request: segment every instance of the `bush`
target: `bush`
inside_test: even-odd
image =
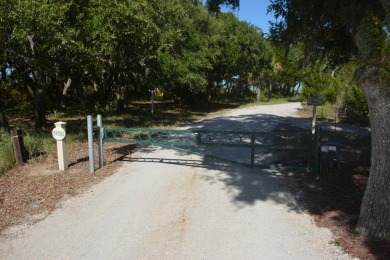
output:
[[[358,87],[354,86],[350,88],[347,94],[340,113],[341,113],[340,117],[345,121],[352,123],[363,125],[369,125],[368,108],[367,102],[365,97],[361,90]]]

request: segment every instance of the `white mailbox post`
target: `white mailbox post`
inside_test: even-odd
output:
[[[53,137],[57,140],[57,149],[58,159],[59,169],[63,171],[67,169],[68,167],[68,157],[66,147],[66,122],[57,122],[53,125],[57,126],[53,129],[52,133]]]

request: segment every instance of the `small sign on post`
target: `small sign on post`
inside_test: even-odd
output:
[[[308,105],[317,106],[321,105],[323,104],[323,100],[322,97],[318,96],[316,94],[312,96],[309,96],[308,99]]]
[[[68,167],[68,158],[66,146],[66,122],[58,122],[53,125],[57,126],[52,130],[52,135],[57,141],[57,147],[58,161],[59,169],[63,171],[64,171],[69,168]]]
[[[317,93],[314,93],[314,95],[308,97],[308,105],[314,106],[313,107],[313,111],[312,128],[312,133],[313,135],[315,131],[316,121],[316,107],[323,104],[323,100],[322,97],[318,96]]]

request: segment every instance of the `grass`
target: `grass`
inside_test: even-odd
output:
[[[317,118],[321,118],[331,121],[337,120],[335,121],[340,121],[340,119],[337,114],[332,105],[332,104],[327,103],[321,106],[317,106],[316,110]],[[301,105],[303,106],[302,113],[307,116],[310,116],[310,118],[313,114],[313,106],[309,106],[305,104]]]
[[[12,144],[11,142],[11,138],[10,134],[3,131],[0,131],[0,175],[2,174],[13,167],[15,163],[15,161]]]
[[[25,148],[27,152],[28,158],[35,158],[42,155],[48,155],[50,156],[54,154],[56,149],[55,144],[52,137],[46,134],[42,133],[39,134],[26,132],[23,135],[23,141]],[[13,147],[10,134],[2,131],[0,133],[0,175],[4,174],[7,171],[14,167],[15,163],[15,159],[14,154]]]

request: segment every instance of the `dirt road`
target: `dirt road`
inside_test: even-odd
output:
[[[156,147],[150,146],[141,149],[127,158],[128,162],[114,175],[95,186],[78,197],[65,201],[62,207],[44,220],[30,227],[17,227],[10,231],[11,237],[0,240],[0,258],[5,259],[350,259],[333,244],[331,234],[328,230],[317,228],[313,223],[310,217],[302,212],[299,203],[295,200],[288,183],[283,176],[257,169],[252,169],[220,162]],[[190,127],[198,127],[231,130],[264,130],[271,131],[275,125],[295,113],[300,104],[292,103],[281,105],[256,107],[233,111],[223,116],[198,123]],[[142,158],[149,158],[147,163]],[[163,157],[165,163],[159,162]]]

